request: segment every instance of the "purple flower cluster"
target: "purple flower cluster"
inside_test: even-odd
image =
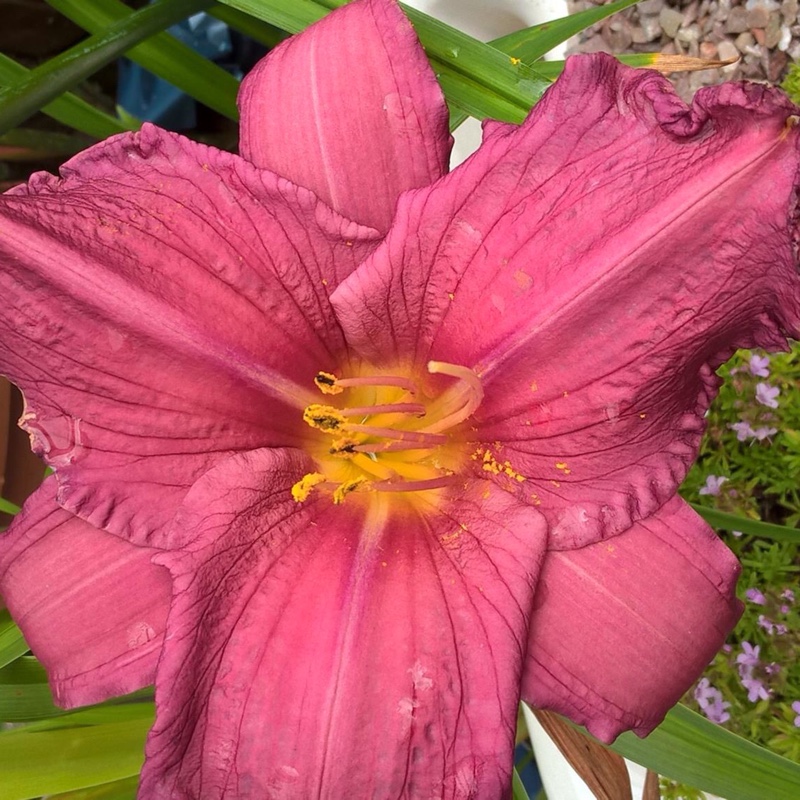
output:
[[[760,426],[756,428],[752,427],[750,422],[743,420],[736,423],[732,423],[729,427],[737,433],[737,439],[742,442],[751,439],[761,442],[769,438],[778,432],[777,428],[770,426]]]
[[[764,614],[760,614],[758,618],[758,625],[770,634],[785,635],[788,631],[788,627],[784,624],[775,622]],[[752,587],[745,590],[745,596],[748,601],[757,605],[763,606],[767,605],[767,599],[763,592],[757,588]],[[789,613],[795,598],[794,592],[791,589],[785,588],[780,597],[788,602],[780,605],[778,609],[781,614],[785,615]],[[745,645],[749,646],[747,642],[743,642],[743,646]],[[741,663],[738,658],[736,663]]]
[[[752,645],[745,640],[741,644],[743,650],[736,658],[741,685],[748,691],[748,700],[752,702],[769,699],[770,691],[759,678],[753,673],[762,666],[759,656],[761,647]]]
[[[729,428],[735,431],[740,442],[749,441],[763,442],[778,433],[778,428],[768,424],[773,419],[773,415],[759,412],[756,408],[755,412],[759,417],[758,421],[766,424],[755,425],[755,421],[744,418],[737,422],[730,424]],[[780,393],[780,388],[762,381],[755,385],[755,397],[756,403],[770,409],[775,409],[779,407],[778,397]],[[769,368],[770,360],[769,356],[753,354],[750,358],[747,370],[742,369],[737,371],[759,378],[768,378],[770,374]]]
[[[720,690],[712,686],[707,678],[702,678],[698,683],[694,692],[694,697],[700,708],[708,719],[717,724],[721,724],[726,722],[730,719],[730,715],[727,711],[731,704],[724,700]]]
[[[769,619],[769,618],[762,614],[758,618],[758,623],[760,627],[767,631],[771,635],[775,634],[780,635],[785,635],[788,631],[787,625],[780,623],[776,623]]]

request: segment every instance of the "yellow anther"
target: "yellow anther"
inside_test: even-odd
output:
[[[368,479],[362,476],[360,476],[352,480],[344,482],[337,487],[333,493],[333,503],[337,505],[343,503],[347,495],[358,489],[361,486],[369,483]]]
[[[331,455],[343,458],[352,458],[356,452],[355,448],[357,443],[348,439],[339,439],[334,441],[329,451]]]
[[[326,478],[323,474],[315,472],[307,474],[299,481],[292,486],[291,491],[294,500],[299,503],[304,502],[309,496],[314,487],[321,483],[325,482]]]
[[[346,423],[346,418],[339,410],[331,406],[316,404],[312,404],[305,409],[303,415],[304,421],[313,428],[316,428],[327,432],[338,431],[342,425]]]
[[[345,390],[342,387],[337,385],[337,377],[330,373],[320,372],[314,377],[314,382],[318,389],[324,394],[336,395],[341,393]]]

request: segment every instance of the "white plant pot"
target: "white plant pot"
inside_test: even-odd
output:
[[[538,722],[529,708],[523,704],[523,710],[537,766],[548,800],[595,800],[595,796],[562,754],[553,741]],[[647,769],[645,767],[625,759],[631,782],[633,800],[642,800]],[[723,800],[714,795],[705,794],[706,800]]]

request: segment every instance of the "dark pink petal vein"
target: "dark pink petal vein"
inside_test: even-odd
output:
[[[139,134],[116,137],[81,154],[63,167],[61,180],[43,174],[1,198],[0,281],[5,310],[0,321],[0,353],[5,373],[24,390],[27,407],[21,423],[33,436],[34,449],[58,472],[60,503],[87,521],[138,542],[169,545],[160,535],[188,487],[223,454],[271,444],[297,444],[306,434],[301,407],[314,399],[312,379],[320,365],[345,358],[344,341],[328,300],[329,291],[374,245],[374,233],[338,216],[309,193],[241,159],[148,126]]]
[[[334,507],[325,499],[297,508],[287,489],[310,465],[298,451],[263,450],[234,457],[216,467],[193,487],[175,521],[194,539],[184,550],[157,557],[173,573],[175,598],[168,625],[169,646],[160,666],[157,687],[159,717],[150,740],[142,787],[143,797],[197,798],[370,797],[501,798],[509,784],[521,665],[525,655],[527,620],[545,540],[541,515],[507,495],[476,482],[442,512],[423,518],[357,502]]]
[[[527,478],[518,495],[548,516],[554,546],[573,547],[615,534],[653,512],[673,494],[696,454],[703,427],[702,417],[718,385],[713,370],[739,346],[785,347],[786,337],[799,334],[800,284],[793,245],[798,111],[779,91],[756,85],[724,85],[699,92],[692,108],[686,108],[663,78],[652,72],[630,70],[606,55],[575,58],[521,127],[495,125],[479,153],[437,184],[404,195],[385,243],[334,293],[333,300],[351,346],[368,358],[439,359],[472,366],[482,379],[486,398],[476,416],[476,433],[485,443],[500,442],[514,469]]]

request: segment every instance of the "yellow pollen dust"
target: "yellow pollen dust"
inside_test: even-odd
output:
[[[482,470],[494,475],[504,475],[518,482],[522,482],[527,479],[515,470],[508,460],[500,462],[489,449],[479,448],[470,456],[474,460],[482,460]]]
[[[322,436],[309,444],[309,453],[317,463],[317,470],[305,476],[292,487],[293,499],[303,503],[314,490],[329,492],[333,503],[341,505],[349,495],[383,493],[387,496],[400,495],[408,499],[421,498],[427,505],[440,503],[442,489],[456,484],[466,448],[460,437],[467,430],[461,427],[482,402],[483,392],[479,376],[469,368],[444,362],[430,361],[427,370],[428,374],[361,374],[339,377],[333,373],[319,371],[313,381],[321,394],[337,396],[332,405],[313,403],[305,408],[302,419]],[[510,465],[498,465],[511,477]]]

